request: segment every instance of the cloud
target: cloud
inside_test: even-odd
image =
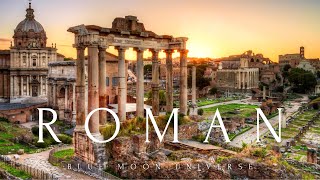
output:
[[[0,38],[0,42],[10,42],[12,40],[10,39],[4,38]]]

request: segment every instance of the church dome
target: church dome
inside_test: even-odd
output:
[[[34,31],[35,33],[39,33],[44,31],[44,30],[41,24],[34,19],[31,19],[27,18],[25,19],[19,23],[15,30],[16,31],[20,31],[25,32]]]
[[[43,27],[39,22],[35,20],[34,11],[31,7],[31,3],[29,3],[29,8],[25,11],[27,11],[26,17],[24,20],[19,23],[14,31],[14,37],[13,35],[15,46],[17,47],[24,48],[28,47],[29,48],[36,48],[45,47],[46,45],[46,39],[47,41],[46,33]]]

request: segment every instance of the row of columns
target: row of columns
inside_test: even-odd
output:
[[[102,48],[97,46],[88,46],[88,110],[89,112],[97,108],[107,106],[106,81],[106,63],[105,58],[106,48]],[[77,69],[76,92],[76,106],[77,112],[76,117],[77,127],[83,127],[85,118],[85,74],[84,53],[85,47],[80,45],[77,49]],[[127,83],[125,61],[125,55],[126,47],[115,47],[118,51],[118,76],[119,80],[118,91],[118,116],[121,121],[126,121],[126,116],[127,88]],[[136,104],[138,117],[144,117],[144,76],[143,53],[145,49],[139,48],[133,48],[137,53],[137,82],[136,86],[137,91]],[[159,50],[151,49],[152,55],[152,107],[155,116],[159,115],[159,59],[158,61]],[[187,50],[181,50],[180,53],[180,113],[187,114]],[[173,50],[165,50],[166,56],[167,78],[166,92],[167,112],[171,112],[173,108],[173,75],[172,56]],[[99,124],[104,124],[106,120],[107,114],[104,112],[100,112],[92,114],[89,126],[89,128],[93,135],[95,134],[99,134]]]
[[[17,97],[32,96],[32,88],[30,85],[30,84],[32,80],[31,75],[22,76],[12,75],[10,77],[10,96],[13,97]],[[47,79],[45,78],[44,82],[43,80],[43,76],[37,75],[39,76],[37,76],[40,83],[38,87],[38,96],[44,95],[48,94],[46,93],[47,87]],[[26,91],[24,91],[24,84],[26,84]],[[24,77],[26,77],[26,82],[24,82]],[[45,89],[46,90],[44,92],[43,89]],[[44,87],[45,85],[45,88]]]
[[[259,75],[257,71],[241,71],[237,73],[238,77],[238,89],[243,89],[248,88],[246,89],[256,88],[259,80]],[[247,87],[245,86],[246,84],[247,86]]]

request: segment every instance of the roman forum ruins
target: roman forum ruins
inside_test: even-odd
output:
[[[88,112],[100,107],[107,107],[106,97],[105,62],[105,57],[106,49],[110,46],[114,46],[118,51],[118,74],[119,78],[118,97],[118,116],[121,122],[126,120],[127,89],[126,84],[127,80],[125,74],[125,53],[128,48],[133,48],[137,53],[137,95],[136,99],[137,105],[137,117],[144,117],[144,97],[143,52],[149,49],[152,53],[152,109],[154,117],[159,115],[159,64],[158,56],[160,51],[166,52],[166,67],[167,71],[166,78],[166,111],[171,112],[173,108],[173,78],[172,55],[175,50],[180,51],[180,113],[187,114],[187,54],[186,43],[188,39],[184,37],[175,38],[168,35],[158,35],[151,31],[145,30],[143,23],[138,22],[137,16],[127,16],[124,18],[116,18],[112,24],[112,28],[105,28],[94,25],[81,25],[69,28],[68,31],[74,33],[75,37],[74,47],[77,49],[77,57],[76,100],[76,127],[74,133],[74,143],[76,157],[89,163],[100,164],[104,164],[103,147],[93,143],[87,136],[84,130],[85,116],[85,65],[84,61],[85,57],[84,53],[86,48],[88,48]],[[99,119],[106,119],[106,113],[100,112],[92,115],[89,124],[89,128],[94,137],[101,140],[102,136],[99,131]]]

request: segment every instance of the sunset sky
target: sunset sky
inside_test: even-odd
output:
[[[218,1],[212,0],[66,0],[32,0],[32,6],[35,11],[35,19],[42,24],[46,31],[48,39],[48,47],[53,43],[57,44],[58,52],[68,57],[76,57],[76,51],[72,46],[74,35],[66,31],[69,27],[81,24],[92,24],[110,28],[114,17],[123,17],[127,15],[135,15],[144,24],[146,29],[161,35],[166,34],[178,37],[184,36],[189,38],[188,45],[189,57],[222,57],[241,53],[250,49],[256,53],[260,53],[274,61],[278,61],[278,55],[289,53],[298,53],[300,46],[305,46],[307,58],[320,58],[320,0],[314,0],[223,0]],[[28,4],[28,0],[0,0],[0,49],[8,49],[12,40],[13,32],[18,23],[24,19]],[[133,53],[127,52],[129,59],[135,58]]]

